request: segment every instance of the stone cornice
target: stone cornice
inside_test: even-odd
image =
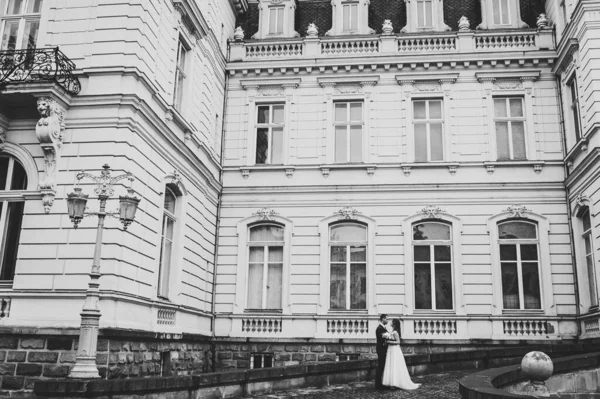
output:
[[[301,78],[268,79],[262,78],[264,79],[255,79],[241,80],[240,83],[243,88],[247,90],[249,88],[257,88],[265,86],[270,86],[291,87],[295,88],[299,86],[302,80]]]
[[[486,81],[492,81],[500,79],[519,79],[523,81],[534,81],[538,79],[541,73],[541,70],[520,70],[516,71],[503,71],[483,72],[479,72],[475,74],[476,78],[481,82]]]
[[[395,76],[396,80],[399,84],[427,81],[427,82],[436,81],[440,83],[453,83],[459,78],[459,73],[423,73],[419,74],[400,74]]]
[[[567,65],[572,61],[572,57],[575,52],[579,49],[579,41],[575,38],[570,38],[564,42],[564,46],[561,46],[559,54],[556,62],[552,72],[556,74],[560,74],[565,70]]]
[[[359,75],[351,76],[329,77],[318,77],[317,80],[321,87],[330,86],[334,86],[340,84],[359,84],[365,86],[369,86],[376,85],[379,80],[379,75],[367,75],[357,74]]]
[[[174,6],[181,14],[183,18],[183,21],[190,30],[192,34],[202,36],[206,35],[209,30],[208,24],[204,18],[200,9],[197,5],[195,1],[187,0],[171,0]]]

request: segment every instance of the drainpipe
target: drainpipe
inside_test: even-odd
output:
[[[576,255],[574,241],[575,240],[572,221],[572,215],[569,198],[570,194],[570,189],[565,185],[566,198],[568,223],[570,238],[571,257],[574,281],[574,288],[576,303],[577,339],[578,341],[581,334],[580,313],[581,315],[580,306],[581,306],[577,268]],[[567,154],[567,144],[565,130],[563,107],[562,84],[560,76],[557,76],[558,92],[559,98],[558,105],[559,103],[560,126],[562,133],[564,153]],[[565,162],[564,166],[565,176],[568,177],[569,173],[569,169]]]
[[[229,76],[225,70],[225,86],[223,92],[223,108],[221,111],[221,125],[219,129],[221,133],[221,153],[219,177],[219,184],[222,188],[217,197],[217,220],[215,224],[215,250],[213,264],[212,296],[210,310],[211,317],[210,324],[210,330],[212,334],[211,344],[212,358],[212,372],[216,371],[215,367],[216,357],[215,348],[216,350],[215,339],[215,307],[217,279],[217,254],[219,247],[219,228],[221,225],[221,203],[223,187],[223,159],[225,159],[225,134],[224,130],[225,122],[225,111],[227,108],[227,85],[229,82]],[[229,45],[227,45],[227,53],[225,56],[225,62],[226,64],[229,57]]]

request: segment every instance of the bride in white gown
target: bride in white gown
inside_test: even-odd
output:
[[[389,333],[392,338],[387,340],[388,348],[382,382],[384,386],[396,387],[405,390],[414,390],[416,389],[421,385],[413,383],[410,377],[403,354],[400,347],[400,339],[398,331],[400,330],[400,323],[398,319],[394,319],[392,322],[393,330]]]

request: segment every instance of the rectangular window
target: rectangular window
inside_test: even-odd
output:
[[[444,161],[443,118],[443,105],[442,100],[413,100],[413,123],[414,127],[415,159],[416,162]]]
[[[502,244],[500,248],[501,271],[503,292],[503,303],[504,309],[541,309],[540,284],[538,268],[538,253],[536,244]]]
[[[343,25],[342,30],[345,32],[358,31],[358,3],[347,3],[343,5]]]
[[[158,296],[163,298],[168,299],[169,295],[171,268],[175,227],[176,221],[175,213],[177,198],[176,194],[167,186],[165,190],[161,239],[161,250],[159,262]]]
[[[429,28],[433,27],[433,0],[417,0],[417,28]]]
[[[330,284],[331,294],[330,308],[336,310],[343,310],[350,309],[355,310],[362,309],[366,309],[366,246],[357,246],[348,245],[344,246],[331,246],[331,280]]]
[[[578,96],[577,81],[575,76],[568,85],[569,86],[571,105],[570,103],[571,114],[573,121],[573,127],[575,136],[577,142],[581,138],[580,117]]]
[[[2,6],[0,10],[2,17],[1,25],[2,39],[1,50],[24,50],[35,49],[36,47],[43,0],[9,0],[1,2]]]
[[[594,262],[594,255],[592,235],[590,211],[588,207],[581,217],[582,221],[583,232],[582,236],[584,243],[584,248],[586,264],[588,276],[588,281],[590,293],[591,306],[598,306],[598,297],[596,283],[596,274]]]
[[[336,163],[356,162],[362,162],[363,142],[363,106],[362,102],[338,102],[334,104],[335,118],[335,156],[334,158]]]
[[[174,105],[177,110],[181,110],[182,103],[183,99],[184,85],[186,77],[186,63],[187,49],[180,39],[178,43],[177,54],[177,58],[175,78],[174,97]]]
[[[495,126],[497,150],[497,160],[526,160],[525,120],[523,98],[519,97],[502,97],[500,98],[494,98]]]
[[[269,10],[269,34],[283,34],[284,11],[284,7],[271,7]]]
[[[250,369],[270,368],[273,367],[273,354],[257,354],[253,353],[255,354],[251,354],[250,361]]]
[[[272,105],[258,105],[257,110],[256,137],[256,153],[255,164],[283,164],[283,142],[284,120],[284,104]]]
[[[493,0],[493,5],[494,25],[510,25],[509,10],[509,1],[515,1],[513,0]]]

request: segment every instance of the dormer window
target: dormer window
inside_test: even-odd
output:
[[[521,20],[520,3],[518,0],[481,0],[482,23],[476,29],[495,29],[518,28],[526,28],[529,26]]]
[[[294,29],[296,0],[259,0],[259,30],[251,37],[254,39],[267,39],[271,37],[285,38],[298,37],[299,35]]]
[[[284,7],[269,7],[269,34],[283,34],[284,12]]]
[[[343,3],[343,32],[356,32],[358,29],[358,3]]]
[[[400,31],[403,33],[410,33],[426,31],[449,31],[450,27],[445,24],[443,12],[443,0],[404,0],[407,8],[407,25]]]

